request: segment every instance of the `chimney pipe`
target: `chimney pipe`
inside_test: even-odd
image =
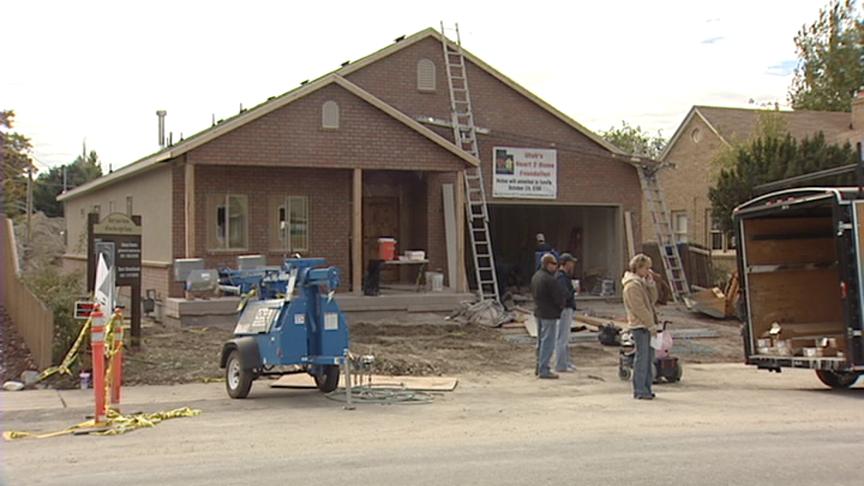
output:
[[[165,110],[157,110],[156,114],[158,118],[158,142],[160,147],[165,147],[165,117],[167,113]]]

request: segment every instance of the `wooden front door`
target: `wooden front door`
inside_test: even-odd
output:
[[[364,198],[363,207],[363,269],[366,270],[369,260],[378,258],[378,239],[382,237],[397,238],[397,253],[399,249],[399,204],[399,197],[383,197],[377,196]],[[382,268],[381,277],[381,282],[393,282],[398,280],[398,270],[395,265]]]

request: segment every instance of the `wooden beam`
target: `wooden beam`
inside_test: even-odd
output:
[[[353,171],[352,206],[352,240],[351,249],[352,273],[351,278],[353,293],[358,294],[362,294],[362,278],[364,266],[362,259],[362,249],[363,245],[362,232],[362,169],[356,168]]]
[[[462,170],[457,173],[457,179],[455,183],[455,201],[457,253],[457,281],[456,290],[459,292],[467,292],[468,287],[466,270],[465,265],[465,227],[466,223],[465,198],[465,172]]]
[[[632,215],[632,211],[624,211],[624,221],[625,227],[626,241],[628,253],[628,261],[634,257],[636,253],[635,250],[635,246],[633,230]]]
[[[184,168],[184,186],[185,190],[184,197],[185,225],[185,258],[195,258],[195,166],[187,161]]]

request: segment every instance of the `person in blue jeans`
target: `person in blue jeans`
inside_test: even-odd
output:
[[[657,300],[658,292],[651,270],[652,262],[649,256],[642,254],[638,254],[630,261],[629,268],[622,280],[624,303],[627,315],[627,324],[635,344],[635,359],[633,377],[633,386],[634,398],[642,400],[652,400],[656,395],[652,392],[654,351],[650,342],[652,333],[657,331],[657,317],[654,304]]]
[[[556,279],[558,264],[556,256],[546,253],[541,259],[541,268],[532,276],[531,287],[535,307],[534,312],[538,327],[538,338],[536,374],[541,379],[556,379],[560,376],[550,370],[550,363],[554,349],[558,321],[565,304],[564,295],[560,288]]]
[[[555,356],[555,372],[575,372],[575,367],[571,361],[569,344],[574,311],[576,307],[575,302],[575,290],[572,281],[575,270],[576,258],[568,253],[563,253],[559,258],[560,269],[557,273],[556,278],[565,300],[565,304],[558,322],[556,333]]]

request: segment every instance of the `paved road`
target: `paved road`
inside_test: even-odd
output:
[[[179,419],[117,437],[65,437],[4,443],[1,452],[6,484],[48,485],[113,484],[121,485],[352,484],[642,484],[862,485],[861,446],[864,442],[864,388],[841,392],[826,391],[810,372],[786,372],[778,376],[735,365],[689,365],[682,384],[658,387],[659,399],[652,402],[635,401],[610,369],[584,371],[557,382],[540,382],[525,374],[462,378],[459,388],[428,405],[396,406],[364,405],[351,412],[314,391],[268,389],[265,383],[256,383],[249,400],[227,400],[220,384],[131,388],[126,393],[127,410],[151,411],[189,404],[204,411],[200,417]],[[52,430],[79,421],[89,402],[81,391],[0,393],[3,430]]]

